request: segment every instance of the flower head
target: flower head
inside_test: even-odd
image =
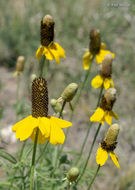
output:
[[[66,101],[67,102],[73,101],[72,100],[76,94],[78,89],[78,84],[76,83],[70,83],[64,90],[61,95],[59,99],[56,101],[58,102],[62,100]]]
[[[62,128],[70,127],[72,125],[70,122],[57,118],[50,116],[48,116],[48,95],[47,84],[44,78],[39,77],[34,80],[32,84],[32,115],[29,116],[17,123],[13,126],[12,131],[16,131],[16,138],[18,138],[22,141],[23,141],[30,137],[34,142],[36,131],[36,129],[39,128],[39,133],[37,142],[43,144],[47,139],[49,140],[51,144],[55,145],[59,143],[63,145],[65,138],[64,132],[63,134]]]
[[[93,122],[99,122],[103,124],[104,124],[104,120],[105,121],[110,125],[112,124],[112,117],[116,118],[114,119],[118,119],[118,118],[117,114],[113,111],[112,110],[114,104],[116,100],[116,90],[115,88],[111,88],[109,89],[108,89],[102,97],[100,105],[101,106],[97,108],[94,114],[90,117],[90,121]]]
[[[55,59],[58,65],[60,62],[60,58],[65,58],[66,56],[65,57],[65,52],[63,48],[57,43],[54,42],[54,27],[55,23],[52,17],[53,16],[47,15],[41,20],[41,44],[36,53],[37,60],[38,59],[40,59],[42,55],[45,55],[48,60],[53,60]]]
[[[23,73],[24,68],[24,64],[25,60],[24,56],[20,56],[17,58],[16,67],[16,73],[15,71],[14,76],[15,76],[19,75],[22,71]]]
[[[105,55],[107,54],[111,54],[113,59],[115,56],[115,54],[110,52],[110,51],[104,49],[106,49],[106,45],[103,43],[101,43],[100,31],[97,29],[92,29],[90,32],[90,39],[89,50],[86,51],[83,56],[83,66],[84,70],[88,70],[90,66],[92,57],[95,56],[96,58],[97,63],[100,64],[101,64],[104,59]]]
[[[96,160],[97,164],[100,164],[98,165],[103,166],[105,163],[108,157],[108,153],[109,154],[115,165],[119,168],[120,168],[118,161],[118,159],[114,152],[113,152],[116,147],[117,143],[117,141],[116,143],[117,138],[120,128],[121,127],[117,124],[114,124],[109,127],[111,128],[109,128],[105,138],[104,139],[101,143],[101,145],[98,149],[97,151]]]
[[[78,177],[80,173],[78,168],[74,167],[72,168],[68,171],[67,176],[68,181],[72,182],[77,180]]]
[[[95,88],[99,88],[103,85],[106,90],[111,87],[112,87],[113,89],[114,85],[113,81],[111,77],[112,71],[112,56],[111,54],[107,54],[106,56],[105,54],[105,57],[103,61],[100,65],[100,75],[98,75],[94,78],[92,80],[91,85]]]

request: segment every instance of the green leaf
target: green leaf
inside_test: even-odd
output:
[[[16,158],[9,153],[7,152],[3,149],[1,150],[0,151],[0,157],[4,158],[5,159],[14,164],[18,163],[17,162]]]

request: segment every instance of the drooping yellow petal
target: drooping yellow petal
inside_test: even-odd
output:
[[[106,122],[110,125],[112,124],[112,116],[111,111],[105,111],[105,115],[104,118]]]
[[[46,136],[43,136],[40,130],[39,128],[39,130],[37,142],[38,143],[44,144],[47,139],[47,138],[44,137]],[[37,128],[36,127],[33,131],[32,135],[31,136],[32,141],[34,142],[35,141],[35,137]]]
[[[97,88],[101,87],[103,83],[103,77],[101,75],[97,75],[96,77],[92,79],[91,83],[92,87]]]
[[[110,51],[102,49],[100,49],[100,51],[96,56],[96,60],[98,64],[102,63],[102,61],[103,61],[106,54],[111,54],[114,59],[115,55],[115,54],[110,52]]]
[[[21,73],[17,71],[13,73],[13,75],[14,77],[20,74]]]
[[[26,140],[29,136],[30,137],[34,129],[34,128],[38,126],[38,120],[30,115],[31,116],[29,116],[26,118],[17,123],[12,127],[12,131],[15,131],[16,132],[16,136],[17,140],[19,137],[20,141]]]
[[[104,111],[102,108],[98,107],[95,112],[90,118],[90,121],[93,122],[101,122],[102,123],[105,112]]]
[[[114,152],[110,152],[110,156],[117,168],[120,168],[119,161],[118,163],[118,158],[115,154]]]
[[[99,147],[97,151],[96,160],[97,164],[101,166],[103,166],[108,158],[108,154],[106,150],[105,150],[100,147]]]
[[[118,115],[113,111],[111,111],[112,116],[117,120],[119,119]]]
[[[90,59],[91,61],[92,54],[87,50],[83,56],[83,66],[84,70],[88,70],[91,65],[89,64],[91,64]]]
[[[52,119],[51,122],[51,127],[50,138],[47,140],[49,140],[51,144],[55,145],[59,144],[63,144],[65,140],[65,136],[61,128],[57,126],[57,125]]]
[[[37,49],[36,56],[37,59],[40,59],[43,54],[44,48],[44,47],[40,45],[41,46]]]
[[[108,88],[110,88],[110,78],[105,78],[104,81],[104,87],[107,91]]]
[[[46,57],[46,59],[51,60],[55,59],[54,55],[52,53],[50,48],[49,47],[45,47],[43,53]]]
[[[60,128],[66,128],[72,126],[72,123],[68,121],[61,119],[51,116],[50,118],[51,122],[52,120],[54,124],[55,122],[55,126],[56,125]]]
[[[59,44],[55,42],[56,43],[54,43],[57,49],[58,53],[61,58],[66,58],[65,51]]]
[[[114,83],[112,78],[110,78],[110,85],[113,89],[114,87]]]
[[[50,124],[51,126],[50,122],[50,118],[48,117],[39,117],[38,119],[39,123],[38,126],[42,134],[45,138],[49,138],[50,134]]]

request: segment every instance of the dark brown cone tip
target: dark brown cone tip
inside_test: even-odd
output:
[[[54,26],[55,22],[54,21],[50,21],[50,23],[48,19],[48,22],[43,22],[43,18],[41,21],[41,45],[46,46],[48,46],[52,41],[53,43],[54,37]]]
[[[116,100],[117,99],[110,100],[108,103],[107,101],[104,95],[103,94],[101,101],[100,106],[103,110],[110,111],[111,111]]]
[[[98,29],[92,29],[90,32],[90,40],[89,49],[92,54],[98,54],[100,50],[101,43],[100,32]]]
[[[39,117],[47,117],[48,115],[48,94],[47,83],[44,78],[39,78],[41,77],[37,78],[33,81],[32,86],[32,116],[36,118]]]
[[[109,145],[103,140],[101,143],[101,147],[108,152],[110,152],[114,150],[116,148],[117,142],[112,143],[114,144]]]

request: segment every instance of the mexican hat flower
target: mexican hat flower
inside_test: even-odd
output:
[[[107,54],[107,56],[106,54],[103,61],[100,65],[100,74],[93,78],[91,82],[91,85],[95,88],[99,88],[103,85],[106,90],[111,87],[113,88],[114,86],[114,84],[111,76],[112,72],[112,56],[111,54]]]
[[[24,56],[20,56],[17,58],[16,67],[16,72],[12,75],[16,76],[21,74],[19,73],[22,73],[24,69],[24,64],[25,60]]]
[[[112,88],[108,89],[102,97],[100,105],[96,110],[94,114],[90,117],[90,121],[93,122],[101,122],[99,123],[104,124],[104,120],[105,121],[110,125],[112,124],[112,117],[114,117],[117,121],[118,119],[118,118],[117,114],[113,111],[112,110],[114,104],[116,100],[116,90],[115,88]]]
[[[41,44],[36,53],[37,60],[38,59],[40,59],[42,55],[45,55],[46,59],[50,60],[54,60],[55,59],[57,64],[61,63],[60,62],[60,58],[65,58],[66,56],[65,57],[65,52],[64,50],[58,43],[54,42],[54,24],[55,24],[53,19],[52,16],[48,15],[46,15],[41,21]]]
[[[37,142],[42,144],[48,139],[51,144],[55,145],[59,143],[63,145],[65,138],[62,128],[70,127],[72,124],[69,122],[55,117],[49,116],[48,115],[48,96],[47,83],[44,78],[39,77],[34,80],[32,84],[32,114],[21,121],[17,123],[12,127],[12,131],[16,132],[16,138],[21,140],[19,141],[24,141],[30,137],[34,142],[37,128],[39,129],[38,139]]]
[[[89,50],[86,51],[83,56],[83,66],[84,70],[88,70],[90,66],[91,60],[94,57],[96,57],[96,60],[98,64],[101,64],[104,59],[105,55],[107,54],[111,54],[114,59],[115,55],[116,54],[109,52],[111,51],[106,50],[106,45],[103,43],[101,43],[100,33],[98,29],[92,29],[90,33],[90,39]]]
[[[117,141],[116,143],[117,138],[120,128],[121,127],[117,124],[114,124],[109,127],[111,128],[109,128],[105,138],[104,139],[101,143],[100,147],[98,148],[96,157],[96,161],[98,165],[103,166],[107,160],[108,158],[108,154],[109,154],[112,160],[116,166],[117,168],[121,168],[120,167],[117,156],[116,155],[114,152],[115,147],[116,149]]]

